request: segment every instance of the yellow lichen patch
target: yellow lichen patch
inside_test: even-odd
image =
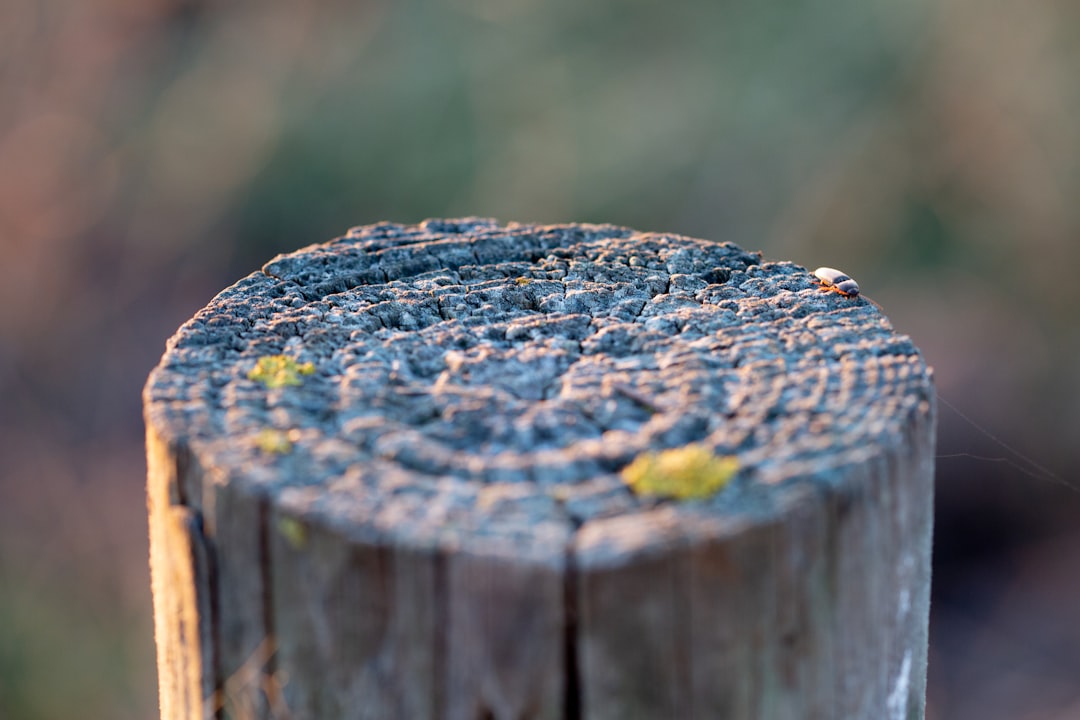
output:
[[[260,450],[266,453],[273,454],[285,454],[291,452],[293,445],[289,433],[280,430],[269,428],[265,428],[257,434],[255,441]]]
[[[303,522],[292,517],[284,516],[278,520],[277,527],[279,532],[284,538],[294,549],[299,550],[303,549],[306,545],[308,538],[307,528]]]
[[[276,388],[301,384],[300,376],[309,375],[315,372],[315,367],[311,362],[297,363],[294,359],[284,355],[273,355],[260,358],[254,368],[248,372],[247,377],[252,380],[262,382],[269,388]]]
[[[523,286],[527,285],[531,283],[531,279],[523,276],[521,276],[516,278],[514,282],[519,286]]]
[[[705,446],[698,444],[691,444],[680,448],[641,454],[621,472],[623,480],[636,494],[662,496],[681,500],[706,498],[716,493],[727,484],[738,469],[737,458],[716,455]]]

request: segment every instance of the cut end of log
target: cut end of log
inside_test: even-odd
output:
[[[272,693],[263,685],[220,697],[268,718],[278,706],[325,718],[357,701],[372,710],[356,717],[568,717],[674,716],[785,717],[874,717],[906,657],[908,709],[924,689],[934,411],[931,375],[917,348],[865,300],[821,292],[815,276],[793,263],[767,261],[734,245],[604,225],[521,225],[471,218],[356,227],[340,239],[277,257],[215,298],[174,336],[143,393],[150,446],[151,535],[156,558],[190,557],[165,517],[177,506],[199,518],[207,560],[190,572],[201,589],[201,650],[188,654],[219,693],[271,635],[276,652],[260,672],[285,684]],[[169,630],[186,598],[163,587],[177,570],[155,558],[159,642],[173,649],[185,639]],[[636,474],[653,484],[627,482],[625,470],[650,457],[658,464]],[[191,681],[169,677],[168,693],[192,695]],[[684,453],[681,464],[655,460],[671,450]]]

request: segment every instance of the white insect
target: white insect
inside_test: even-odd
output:
[[[846,297],[855,297],[859,295],[859,287],[857,282],[844,273],[836,269],[827,267],[820,267],[813,272],[822,285],[822,289],[836,292]]]

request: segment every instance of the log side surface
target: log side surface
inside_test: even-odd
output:
[[[935,409],[930,370],[913,344],[866,300],[823,291],[807,269],[722,243],[603,225],[533,226],[469,219],[373,225],[275,259],[223,292],[176,333],[145,387],[152,572],[163,718],[303,718],[898,718],[922,717],[925,689]],[[707,499],[679,502],[631,493],[619,473],[641,453],[694,443],[737,459],[738,471],[726,487]],[[279,356],[293,361],[275,380],[254,374],[260,359]]]

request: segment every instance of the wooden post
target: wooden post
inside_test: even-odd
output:
[[[173,337],[145,389],[152,569],[162,718],[378,718],[478,720],[676,718],[909,719],[923,716],[927,647],[935,410],[931,373],[916,348],[867,301],[821,291],[809,271],[788,262],[772,263],[730,244],[597,225],[530,226],[469,219],[355,228],[342,238],[276,258],[214,299]],[[738,461],[728,485],[701,499],[677,500],[634,493],[622,471],[645,452],[690,447]]]

